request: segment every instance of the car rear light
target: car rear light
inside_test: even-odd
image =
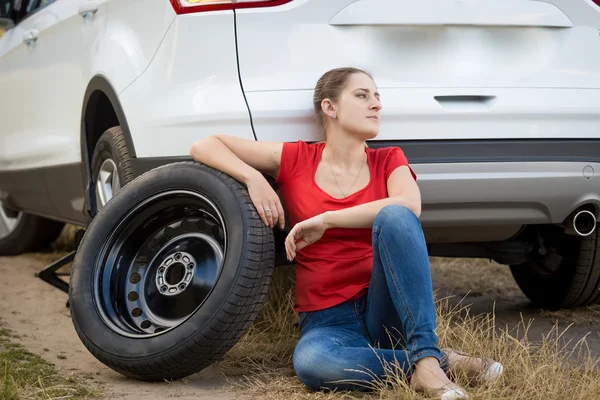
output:
[[[289,2],[293,0],[170,0],[171,3],[174,9],[177,14],[183,14],[208,11],[229,10],[244,8],[263,7],[268,7],[281,5]]]
[[[596,5],[600,6],[600,0],[592,0]]]

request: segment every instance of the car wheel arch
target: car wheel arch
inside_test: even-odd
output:
[[[81,157],[86,172],[85,207],[89,218],[88,223],[96,215],[96,208],[93,187],[93,179],[91,171],[91,158],[96,144],[103,133],[111,127],[119,125],[125,138],[129,153],[132,158],[136,157],[135,149],[126,118],[116,92],[106,77],[101,75],[96,75],[89,81],[84,97],[81,118],[81,135],[80,139]]]

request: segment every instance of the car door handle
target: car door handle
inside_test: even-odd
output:
[[[93,0],[84,0],[79,6],[79,10],[78,8],[79,13],[82,17],[88,19],[86,18],[90,17],[98,11],[98,5],[97,1]]]
[[[26,32],[23,37],[23,42],[29,45],[33,44],[37,39],[39,34],[39,32],[37,29],[33,29]]]
[[[496,96],[490,95],[438,95],[433,98],[445,109],[449,111],[486,111],[492,108],[496,101]]]

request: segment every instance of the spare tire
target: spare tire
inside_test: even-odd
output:
[[[221,358],[248,329],[259,312],[268,289],[274,267],[274,242],[272,230],[263,224],[250,199],[246,187],[229,176],[199,163],[187,162],[166,165],[147,172],[122,188],[91,222],[79,246],[71,274],[69,298],[73,324],[82,342],[99,361],[125,376],[150,381],[182,378],[203,369]]]

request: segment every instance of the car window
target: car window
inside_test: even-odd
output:
[[[12,1],[8,0],[0,0],[0,18],[10,18],[11,9],[12,5]],[[2,37],[7,27],[5,23],[0,23],[0,37]]]
[[[15,24],[15,25],[32,13],[39,9],[59,0],[0,0],[0,17],[11,18]]]

